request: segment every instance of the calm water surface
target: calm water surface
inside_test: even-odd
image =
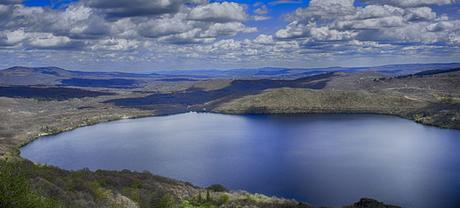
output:
[[[317,205],[337,206],[352,203],[365,196],[406,207],[460,207],[460,131],[442,129],[420,125],[413,122],[395,117],[375,115],[315,115],[293,116],[238,116],[202,113],[188,113],[177,115],[118,121],[80,128],[73,131],[41,138],[21,149],[21,155],[33,161],[53,165],[67,169],[79,169],[87,167],[91,169],[113,169],[148,170],[156,174],[187,181],[203,186],[218,183],[232,189],[239,189],[301,200]]]

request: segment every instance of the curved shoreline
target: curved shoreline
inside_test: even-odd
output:
[[[112,119],[102,120],[94,123],[77,125],[70,128],[63,129],[63,130],[50,133],[43,132],[38,135],[36,135],[26,141],[22,143],[14,150],[15,152],[12,156],[18,157],[22,159],[26,159],[19,156],[19,152],[21,148],[29,144],[37,139],[41,137],[48,136],[56,135],[62,133],[71,131],[79,128],[97,125],[100,124],[117,121],[144,118],[146,118],[176,115],[185,113],[189,112],[206,113],[212,113],[228,115],[276,115],[299,116],[310,115],[333,114],[338,114],[342,115],[353,114],[360,114],[379,115],[392,116],[411,121],[420,125],[428,126],[438,128],[445,129],[460,130],[460,129],[441,126],[435,124],[429,123],[424,123],[417,120],[411,117],[406,116],[398,114],[384,113],[363,111],[353,112],[352,111],[346,112],[300,112],[296,113],[282,112],[279,113],[275,112],[230,112],[216,111],[213,110],[209,111],[185,111],[181,112],[169,113],[146,115],[138,115]],[[6,152],[4,156],[9,155]]]

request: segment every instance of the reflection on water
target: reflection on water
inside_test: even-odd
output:
[[[442,129],[420,125],[410,121],[394,117],[375,115],[314,115],[292,116],[237,116],[202,113],[187,113],[178,115],[111,122],[83,128],[53,136],[41,138],[23,148],[21,155],[33,161],[49,164],[68,169],[79,169],[87,167],[91,169],[115,169],[148,170],[156,174],[183,180],[204,186],[219,183],[233,189],[240,189],[301,200],[317,205],[328,205],[333,206],[349,204],[365,196],[407,207],[460,207],[460,131]]]

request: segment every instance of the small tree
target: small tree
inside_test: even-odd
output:
[[[167,193],[160,198],[159,203],[153,206],[155,208],[172,208],[176,207],[176,202],[174,198],[171,194]]]
[[[215,192],[224,192],[228,191],[223,185],[219,184],[215,184],[208,186],[207,189]]]
[[[198,201],[200,204],[203,200],[201,193],[201,192],[200,190],[198,197]]]
[[[207,202],[211,201],[210,191],[208,190],[207,189],[206,196],[206,200]]]

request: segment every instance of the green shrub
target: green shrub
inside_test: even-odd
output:
[[[220,206],[221,205],[226,204],[229,200],[230,198],[228,194],[224,193],[225,194],[220,195],[217,202]]]
[[[172,195],[168,193],[165,193],[160,199],[158,203],[153,205],[154,208],[171,208],[178,207],[175,205],[177,205],[176,201]]]
[[[208,202],[212,200],[212,198],[211,198],[209,190],[207,190],[206,195],[206,201]]]
[[[30,185],[23,170],[20,164],[13,163],[0,160],[0,208],[54,208],[60,206],[54,201],[38,195],[31,190]]]
[[[208,186],[207,189],[215,192],[226,192],[228,191],[223,185],[219,184],[215,184]]]

